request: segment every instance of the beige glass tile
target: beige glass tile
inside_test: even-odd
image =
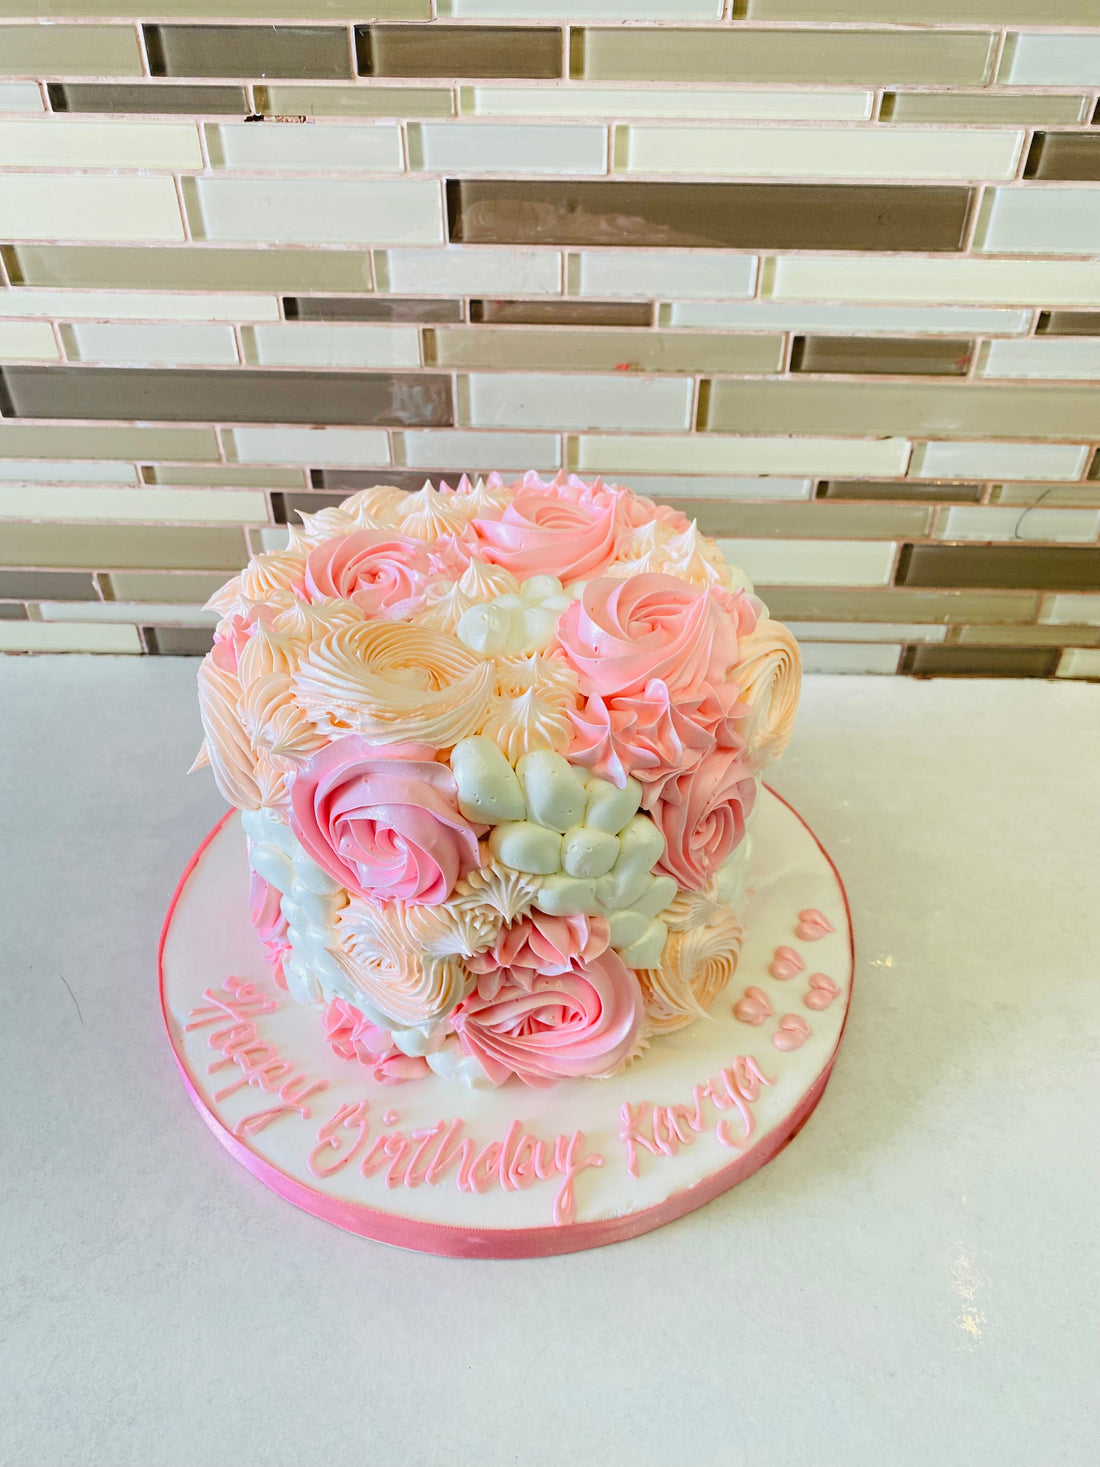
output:
[[[757,120],[868,120],[871,114],[874,93],[864,90],[746,91],[681,88],[592,87],[581,84],[568,87],[514,87],[496,86],[461,88],[460,112],[485,116],[518,116],[600,118],[711,118]]]
[[[419,333],[415,327],[398,325],[314,324],[289,322],[245,328],[242,336],[247,360],[265,365],[285,366],[416,367],[420,365]]]
[[[884,121],[910,123],[974,123],[988,125],[1022,124],[1035,126],[1071,125],[1085,120],[1087,98],[1080,96],[1029,94],[993,94],[986,92],[886,92],[879,117]]]
[[[720,300],[753,295],[758,265],[755,257],[719,251],[602,250],[569,257],[576,274],[576,290],[583,295],[708,298]]]
[[[1093,337],[1079,336],[1031,338],[1018,341],[996,341],[986,344],[979,370],[983,377],[1085,379],[1100,380],[1100,335]]]
[[[653,308],[649,302],[579,300],[574,298],[549,300],[514,300],[495,298],[469,300],[469,319],[473,322],[501,325],[647,327],[652,324]]]
[[[326,79],[349,79],[351,71],[345,28],[337,26],[307,26],[145,25],[144,30],[151,71],[154,76],[191,77]]]
[[[244,87],[171,85],[163,83],[144,83],[132,84],[60,82],[49,84],[50,105],[54,112],[176,114],[198,115],[228,113],[244,114],[249,110]]]
[[[842,620],[849,622],[912,622],[941,624],[974,623],[988,624],[1019,623],[1035,619],[1041,601],[1037,594],[1012,591],[898,589],[862,590],[823,587],[805,588],[758,583],[757,591],[767,603],[772,616],[790,623],[805,619]]]
[[[944,511],[937,521],[935,538],[954,541],[1047,541],[1057,543],[1091,543],[1100,536],[1100,510],[1082,510],[1050,508],[1045,504],[1037,507],[993,506],[956,506]]]
[[[1100,240],[1100,189],[1018,188],[988,190],[983,204],[976,248],[988,252],[1058,254],[1094,254]]]
[[[233,329],[227,325],[199,324],[135,324],[96,321],[68,324],[61,329],[68,359],[89,362],[178,365],[235,365],[239,361]]]
[[[463,320],[463,302],[451,300],[377,298],[365,296],[339,298],[299,296],[284,298],[284,315],[287,320],[343,321],[411,323],[457,322]]]
[[[1009,34],[998,71],[998,80],[1016,85],[1093,86],[1100,84],[1100,34],[1093,30],[1074,33]]]
[[[1095,594],[1080,594],[1056,595],[1045,598],[1040,618],[1043,623],[1063,625],[1068,624],[1072,625],[1077,624],[1100,627],[1100,591]]]
[[[883,383],[771,382],[763,383],[715,381],[711,386],[705,424],[708,431],[754,433],[878,433],[946,438],[987,436],[991,438],[1073,438],[1100,437],[1100,394],[1086,388],[1008,383],[1002,384],[971,383],[962,388],[952,383]]]
[[[153,14],[169,19],[240,19],[244,20],[299,19],[307,9],[300,0],[157,0],[155,8],[146,0],[33,0],[34,11],[43,16],[80,17],[101,15],[107,10],[116,15],[143,19]],[[431,13],[430,0],[371,0],[369,13],[385,20],[428,20]],[[365,9],[361,0],[323,0],[326,19],[335,20],[359,19]],[[0,0],[0,15],[27,13],[28,0]]]
[[[560,437],[556,434],[529,432],[436,432],[407,432],[401,435],[405,461],[409,466],[428,469],[450,468],[459,464],[467,473],[474,470],[512,472],[522,465],[539,469],[555,469],[561,465]]]
[[[194,235],[212,240],[252,240],[264,243],[369,244],[442,244],[444,227],[439,183],[426,179],[365,180],[245,179],[223,177],[185,180],[185,197]]]
[[[821,19],[825,9],[834,21],[858,23],[908,24],[914,21],[913,9],[907,0],[832,0],[825,6],[818,0],[744,0],[743,10],[753,20],[784,21],[813,21]],[[1047,0],[921,0],[920,23],[925,26],[937,23],[1048,24],[1052,20]],[[1063,25],[1092,23],[1096,14],[1093,0],[1059,0],[1057,19]]]
[[[51,327],[48,322],[9,320],[0,319],[0,360],[57,360],[60,355]],[[0,293],[0,312],[12,308]]]
[[[923,537],[928,533],[934,510],[914,505],[839,504],[819,501],[793,504],[772,503],[752,504],[721,500],[693,499],[677,501],[677,507],[696,520],[704,534],[722,537],[816,537],[822,540],[861,539],[899,539]]]
[[[1039,335],[1100,337],[1100,311],[1059,311],[1044,311],[1040,313],[1036,330]]]
[[[0,51],[0,75],[35,77],[67,76],[140,76],[143,72],[135,27],[121,25],[73,26],[42,24],[4,26]],[[25,16],[28,8],[24,0],[18,0],[19,8]],[[42,0],[36,0],[35,9],[43,14]]]
[[[138,483],[138,474],[133,464],[118,462],[93,462],[89,463],[55,462],[25,459],[0,459],[0,482],[37,483],[102,483],[118,485]]]
[[[0,113],[42,113],[45,109],[45,103],[38,87],[34,82],[0,82]],[[0,61],[2,61],[2,47],[0,47]]]
[[[943,625],[915,623],[814,621],[798,622],[786,621],[788,629],[802,645],[833,642],[871,644],[881,642],[900,644],[916,642],[943,642],[947,628]]]
[[[723,13],[723,0],[437,0],[437,15],[459,18],[510,18],[514,17],[581,20],[606,19],[620,19],[629,21],[659,19],[670,20],[718,20]]]
[[[334,429],[239,427],[226,431],[223,435],[227,458],[246,463],[295,463],[303,465],[357,465],[365,463],[384,465],[390,462],[388,434],[378,430],[347,428]]]
[[[123,624],[149,626],[205,626],[212,629],[218,622],[218,613],[207,612],[193,604],[162,602],[134,603],[104,601],[92,603],[42,602],[37,607],[38,616],[45,622],[67,621],[88,624]]]
[[[838,500],[914,501],[941,502],[979,502],[983,493],[983,484],[954,481],[940,483],[916,482],[909,480],[889,481],[853,479],[829,479],[818,485],[818,498]]]
[[[21,244],[0,248],[11,283],[48,287],[65,286],[128,290],[138,281],[144,289],[242,291],[359,291],[371,288],[370,255],[364,252],[328,250],[205,248],[140,248]]]
[[[411,123],[408,129],[411,166],[434,172],[491,172],[525,174],[602,174],[607,172],[607,130],[603,126],[576,124],[515,124],[488,122],[461,123]]]
[[[925,338],[877,338],[807,336],[796,338],[792,349],[791,368],[793,372],[838,374],[849,373],[907,375],[961,376],[967,373],[974,344],[970,338],[933,337]]]
[[[1024,506],[1034,506],[1041,503],[1043,507],[1056,508],[1100,508],[1100,484],[1088,481],[1079,484],[1031,482],[994,484],[991,488],[991,503]]]
[[[851,540],[832,542],[813,539],[736,539],[718,539],[718,545],[729,562],[746,572],[754,583],[844,585],[874,585],[889,583],[897,547],[893,542]]]
[[[1072,626],[1031,626],[984,627],[980,626],[959,628],[958,642],[967,645],[1041,647],[1055,646],[1063,647],[1068,643],[1091,647],[1100,645],[1100,628]]]
[[[37,601],[42,598],[56,598],[71,602],[97,600],[97,594],[94,580],[90,574],[64,571],[50,571],[0,570],[0,599]]]
[[[1038,301],[1048,306],[1100,304],[1100,263],[1088,260],[1037,260],[881,258],[842,259],[807,255],[776,260],[773,295],[778,298],[831,301],[959,303],[965,305],[989,304],[1034,306]],[[1043,189],[1035,197],[1046,198],[1051,191]]]
[[[2,373],[12,416],[34,418],[138,418],[157,421],[213,421],[267,423],[441,425],[453,422],[450,379],[440,375],[403,376],[387,373],[336,373],[175,370],[132,370],[94,367],[66,368],[12,366]]]
[[[1056,676],[1061,677],[1083,678],[1093,680],[1100,679],[1100,651],[1075,648],[1063,652],[1056,671]]]
[[[272,86],[258,86],[253,89],[257,109],[263,113],[285,116],[335,116],[432,117],[451,116],[454,111],[454,96],[449,89],[421,87],[346,86],[304,87],[277,84]]]
[[[389,250],[376,259],[379,289],[412,294],[504,295],[534,295],[559,294],[561,287],[562,258],[557,252],[541,250],[515,251],[450,248],[443,251],[407,250]]]
[[[909,649],[902,665],[903,672],[926,676],[1050,677],[1055,673],[1060,654],[1054,649],[1001,647],[974,648],[965,646],[933,647],[922,646]]]
[[[1087,476],[1089,480],[1100,480],[1100,448],[1093,453],[1091,463],[1090,463]]]
[[[644,473],[736,474],[893,475],[905,473],[911,445],[905,438],[851,439],[813,437],[733,437],[694,435],[690,437],[590,435],[581,435],[574,443],[569,466],[584,470],[621,474]]]
[[[184,232],[173,180],[169,177],[121,177],[100,175],[12,173],[0,177],[0,230],[9,240],[62,238],[96,240],[183,240]]]
[[[1031,328],[1032,310],[1006,310],[961,307],[840,305],[804,303],[790,304],[766,300],[742,303],[719,301],[675,301],[661,308],[659,324],[720,329],[819,331],[827,335],[847,333],[863,336],[889,334],[1023,334]]]
[[[658,28],[591,29],[585,32],[581,77],[590,80],[622,80],[726,82],[875,84],[888,77],[893,85],[981,85],[986,79],[993,51],[993,35],[985,32],[781,30],[747,28],[739,25],[725,31]]]
[[[151,484],[208,487],[254,487],[270,489],[301,489],[306,479],[302,469],[269,467],[257,468],[218,463],[205,465],[146,465],[142,467],[142,481]]]
[[[196,569],[232,572],[242,567],[247,558],[243,529],[223,527],[199,528],[169,526],[29,524],[17,523],[5,526],[3,556],[13,566],[104,569]]]
[[[1077,444],[966,442],[933,442],[917,447],[910,472],[915,478],[964,478],[1030,480],[1078,479],[1083,472],[1088,455],[1088,447]]]
[[[67,459],[135,459],[177,461],[213,460],[219,457],[217,438],[212,428],[142,428],[138,427],[52,424],[48,427],[0,423],[0,457],[50,460]]]
[[[1022,130],[979,130],[942,127],[933,132],[920,128],[886,128],[772,127],[766,128],[642,126],[620,128],[616,138],[616,154],[624,153],[619,171],[648,174],[901,179],[1009,179],[1015,177],[1024,137]]]
[[[1058,133],[1036,133],[1029,154],[1025,177],[1046,180],[1100,180],[1100,133]]]
[[[505,374],[471,373],[464,381],[469,404],[461,419],[467,427],[500,427],[515,426],[554,429],[614,428],[661,431],[688,430],[694,385],[690,380],[673,378],[633,378],[626,376],[551,375],[512,372]],[[457,395],[462,403],[464,385],[460,382]]]
[[[548,370],[589,369],[595,371],[674,373],[714,372],[765,373],[781,370],[784,348],[783,337],[714,335],[644,331],[570,331],[560,327],[540,330],[504,329],[497,330],[474,327],[441,328],[432,333],[436,364],[444,366]]]
[[[0,519],[73,522],[84,521],[140,522],[267,523],[269,518],[266,498],[262,492],[242,490],[115,488],[80,486],[0,486]]]
[[[561,76],[563,47],[561,31],[557,28],[452,26],[394,27],[372,25],[355,27],[358,73],[367,76],[465,78],[552,78]]]
[[[179,572],[112,572],[101,577],[104,594],[110,601],[124,603],[184,604],[200,608],[224,583],[224,576],[218,574]]]
[[[361,127],[296,125],[259,126],[241,124],[207,124],[205,131],[212,166],[236,170],[399,172],[403,171],[403,153],[400,130],[395,124],[381,123]]]
[[[677,500],[698,498],[756,500],[805,500],[811,497],[813,485],[811,479],[776,476],[753,477],[711,476],[676,474],[633,474],[629,474],[629,486],[638,493],[662,503],[670,499]],[[614,480],[619,476],[613,473],[604,477]]]
[[[899,186],[649,182],[580,180],[513,181],[452,179],[447,188],[452,240],[480,244],[533,244],[721,247],[738,249],[949,250],[960,248],[970,200],[968,189],[945,186],[903,187]]]
[[[12,312],[22,316],[46,316],[64,319],[196,321],[278,319],[278,301],[271,296],[228,294],[199,294],[189,295],[135,291],[114,293],[22,288],[0,297],[0,315],[9,305]]]
[[[0,651],[54,652],[120,654],[140,654],[143,650],[137,628],[133,626],[3,621],[0,625]]]
[[[905,547],[898,568],[898,585],[938,587],[998,587],[1037,590],[1090,591],[1100,584],[1100,548],[1036,547],[1009,545],[914,545]]]
[[[163,655],[200,657],[206,655],[212,648],[212,631],[208,628],[178,627],[163,627],[147,628],[144,633],[147,648],[152,655]]]

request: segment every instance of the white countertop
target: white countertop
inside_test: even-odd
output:
[[[1087,1467],[1098,1461],[1097,834],[1100,829],[1100,688],[1078,684],[820,677],[808,679],[794,744],[773,778],[825,841],[849,887],[858,972],[851,1017],[831,1086],[803,1134],[762,1172],[698,1213],[628,1244],[547,1260],[462,1263],[392,1250],[326,1226],[267,1192],[219,1147],[187,1100],[163,1033],[156,997],[155,946],[165,907],[187,857],[223,808],[208,772],[184,777],[199,740],[192,660],[76,658],[0,659],[0,779],[4,809],[0,1165],[0,1463],[14,1467],[292,1467],[512,1467],[606,1464],[657,1467]]]

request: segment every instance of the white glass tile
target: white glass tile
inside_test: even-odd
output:
[[[627,129],[627,172],[648,174],[895,179],[1008,179],[1015,176],[1024,134],[1017,130],[888,127],[863,129],[816,127],[735,128],[638,126]]]
[[[644,250],[610,251],[580,253],[579,260],[580,295],[600,297],[698,297],[718,299],[751,296],[755,287],[756,257],[719,252],[648,251]]]
[[[20,317],[43,316],[66,320],[88,319],[107,321],[125,320],[236,321],[277,320],[279,315],[278,301],[274,296],[228,293],[204,294],[197,293],[181,294],[142,291],[108,292],[89,290],[39,289],[18,287],[10,292],[0,293],[0,317],[9,313]]]
[[[548,375],[517,373],[486,374],[472,373],[468,378],[470,427],[520,426],[555,429],[614,428],[661,431],[688,430],[693,386],[691,378],[640,378],[633,376]]]
[[[794,622],[787,620],[786,625],[802,646],[806,643],[860,642],[865,643],[890,642],[903,644],[912,642],[931,643],[942,643],[946,636],[947,626],[928,624],[905,624],[860,621],[846,622]]]
[[[1083,473],[1089,450],[1087,446],[1069,444],[974,442],[931,442],[916,448],[910,477],[938,479],[1077,480]]]
[[[1100,251],[1100,188],[1023,187],[991,190],[992,199],[987,195],[988,215],[977,246],[981,251],[998,252],[1072,254],[1094,254]]]
[[[937,523],[936,538],[950,540],[1088,543],[1094,541],[1100,533],[1100,510],[1095,511],[1018,506],[954,506],[942,513]]]
[[[73,622],[107,624],[152,625],[216,626],[220,615],[193,603],[123,602],[118,601],[90,602],[42,602],[38,604],[38,615],[46,622]]]
[[[64,521],[188,522],[221,523],[266,522],[269,516],[264,494],[257,491],[86,487],[82,486],[0,485],[0,517],[10,519]]]
[[[147,324],[90,322],[75,323],[62,328],[69,358],[91,362],[116,362],[134,364],[185,365],[214,365],[237,364],[239,360],[233,331],[229,325],[199,324]]]
[[[425,179],[366,180],[358,181],[303,179],[241,179],[220,177],[188,180],[186,191],[194,232],[206,238],[266,243],[441,244],[445,238],[440,183]]]
[[[207,124],[207,136],[213,162],[228,169],[326,172],[331,171],[400,172],[404,169],[400,128],[392,123],[364,126],[327,125],[319,124],[261,126],[241,124]]]
[[[668,320],[662,315],[661,325],[754,331],[818,331],[833,334],[970,334],[1024,333],[1030,329],[1032,311],[986,309],[966,307],[935,307],[790,304],[767,301],[745,303],[674,301],[666,308]]]
[[[902,649],[901,645],[822,643],[803,643],[801,647],[804,672],[808,674],[893,674],[897,671]]]
[[[1085,649],[1075,648],[1064,651],[1056,672],[1057,677],[1100,679],[1100,649]]]
[[[994,378],[1100,379],[1100,337],[1037,337],[1019,341],[996,341],[988,344],[980,369],[981,376]]]
[[[60,354],[49,322],[8,320],[0,319],[0,359],[11,360],[57,360]],[[0,292],[0,313],[5,309],[5,292]]]
[[[10,240],[33,240],[183,241],[184,231],[174,184],[171,177],[119,177],[99,175],[14,173],[0,176],[0,234]]]
[[[437,251],[413,250],[388,250],[378,263],[378,274],[385,282],[384,288],[394,293],[441,295],[452,294],[501,296],[507,294],[522,296],[559,293],[561,289],[561,257],[558,252],[546,250],[515,250],[458,246]]]
[[[800,256],[777,259],[773,295],[786,299],[983,304],[1063,305],[1100,303],[1100,261],[1044,261],[976,259],[934,259],[905,256],[866,256],[854,258]],[[1035,195],[1040,199],[1050,196],[1045,188]]]
[[[420,365],[419,333],[414,326],[403,325],[287,322],[245,329],[247,359],[266,365],[381,367],[415,367]]]
[[[1060,594],[1047,598],[1039,619],[1044,624],[1086,625],[1095,626],[1100,625],[1100,593],[1094,595],[1082,594]]]
[[[141,654],[142,647],[136,626],[6,621],[0,621],[0,652],[11,652]]]
[[[480,86],[461,89],[462,112],[499,116],[646,118],[650,117],[809,120],[868,120],[872,113],[873,93],[866,91],[800,91],[710,90],[697,88],[661,89],[645,86],[604,87],[550,84],[527,86]]]
[[[869,586],[889,583],[897,547],[894,542],[773,539],[739,539],[719,538],[718,545],[729,562],[745,571],[753,582],[771,586],[802,585]]]
[[[1066,34],[1018,34],[1009,36],[1004,60],[1000,69],[999,80],[1021,85],[1100,86],[1100,35],[1092,31]]]
[[[121,462],[87,462],[81,463],[10,459],[0,461],[0,482],[41,483],[105,483],[118,485],[139,482],[134,464]]]
[[[562,125],[512,125],[492,123],[435,122],[409,125],[411,158],[416,158],[418,144],[422,169],[438,172],[532,174],[602,174],[607,172],[607,130],[601,126]]]
[[[41,120],[0,122],[0,165],[23,167],[88,168],[201,169],[202,155],[197,126],[193,123],[113,120],[107,121],[58,119],[52,116]]]
[[[32,82],[0,82],[0,113],[40,113],[46,110],[38,85]]]
[[[428,431],[405,431],[402,435],[406,463],[411,467],[435,468],[468,471],[518,472],[530,467],[540,470],[560,467],[560,439],[557,434],[532,433]]]
[[[274,464],[291,463],[309,466],[341,466],[364,467],[389,464],[388,434],[376,429],[334,428],[286,428],[244,427],[223,431],[227,457],[230,461]]]
[[[894,477],[905,473],[910,447],[908,439],[888,438],[874,440],[779,437],[739,437],[715,435],[684,437],[642,437],[587,435],[577,438],[577,464],[582,471],[695,473],[702,474],[795,474]]]

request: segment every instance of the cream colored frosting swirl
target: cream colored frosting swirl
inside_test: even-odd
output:
[[[444,750],[479,730],[485,718],[493,685],[492,665],[476,657],[454,639],[432,629],[399,622],[364,622],[328,633],[304,658],[293,680],[296,699],[318,729],[332,736],[352,730],[379,742],[419,742]]]
[[[262,805],[261,792],[256,776],[256,761],[239,709],[241,686],[236,673],[217,663],[212,652],[204,658],[198,673],[198,695],[206,749],[218,789],[229,803],[243,810],[257,810]]]
[[[474,980],[460,960],[469,944],[469,929],[450,919],[449,912],[405,905],[402,901],[369,902],[353,897],[337,915],[335,925],[341,944],[335,955],[357,994],[362,994],[372,1008],[402,1027],[422,1026],[444,1016],[456,1006]],[[495,933],[483,944],[488,948]]]
[[[739,700],[752,710],[743,726],[749,760],[754,773],[758,774],[783,754],[792,733],[798,705],[801,676],[801,654],[795,638],[783,624],[764,617],[740,643],[738,661],[729,676],[739,687]]]
[[[541,747],[564,753],[571,741],[573,726],[570,713],[578,707],[577,675],[563,657],[536,654],[503,658],[496,661],[496,688],[481,732],[495,741],[510,762],[514,763],[523,755]]]
[[[304,584],[305,556],[301,550],[288,550],[259,554],[252,558],[244,569],[210,598],[206,604],[206,609],[229,615],[242,611],[249,602],[269,602],[281,592],[291,592]]]
[[[679,931],[669,931],[659,967],[638,970],[650,1026],[654,1032],[667,1032],[683,1027],[706,1014],[708,1008],[735,973],[744,931],[740,921],[727,909],[718,909],[709,922]]]

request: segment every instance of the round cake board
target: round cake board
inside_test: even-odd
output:
[[[233,1157],[284,1199],[348,1231],[396,1246],[448,1256],[498,1258],[549,1255],[609,1244],[655,1229],[711,1201],[770,1161],[803,1126],[824,1092],[845,1023],[855,962],[845,889],[831,860],[800,816],[773,791],[762,788],[752,827],[753,850],[745,940],[735,976],[702,1019],[677,1032],[655,1036],[647,1051],[618,1076],[533,1089],[514,1079],[496,1090],[473,1090],[435,1076],[395,1085],[378,1085],[360,1063],[339,1058],[328,1048],[319,1010],[301,1006],[276,985],[249,920],[246,842],[235,810],[219,823],[192,857],[169,906],[159,946],[160,996],[169,1037],[189,1095],[212,1132]]]

